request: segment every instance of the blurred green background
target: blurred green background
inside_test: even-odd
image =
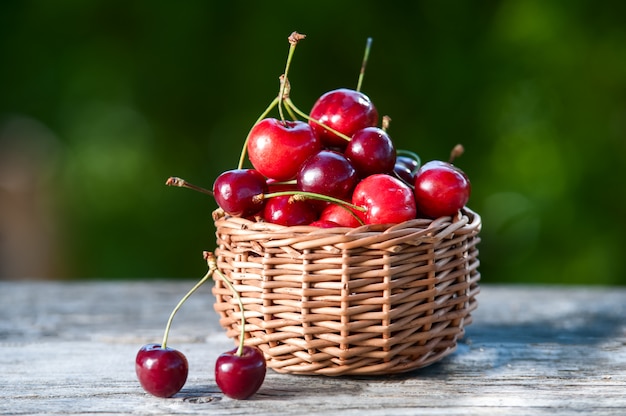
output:
[[[220,172],[236,166],[243,141],[252,124],[276,94],[288,51],[287,37],[294,29],[308,36],[298,45],[290,72],[293,101],[306,112],[323,92],[340,87],[355,88],[366,38],[374,40],[363,88],[381,113],[392,117],[390,133],[399,148],[414,150],[425,160],[446,158],[454,144],[463,143],[467,153],[456,162],[472,179],[473,192],[469,205],[482,215],[481,269],[484,283],[626,284],[626,264],[621,260],[625,232],[626,94],[626,2],[581,0],[439,1],[386,2],[368,1],[263,2],[71,0],[55,1],[2,0],[0,10],[0,278],[199,278],[207,269],[200,252],[214,249],[214,230],[210,215],[216,204],[206,195],[163,185],[168,176],[179,176],[208,188]]]

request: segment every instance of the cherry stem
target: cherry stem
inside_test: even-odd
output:
[[[275,97],[272,101],[264,111],[258,118],[253,125],[253,127],[266,117],[277,105],[279,101],[279,97]],[[238,165],[238,169],[242,168],[246,157],[247,149],[247,145],[249,141],[250,133],[252,131],[252,127],[247,135],[243,145]]]
[[[203,284],[211,277],[213,273],[213,269],[210,268],[203,278],[198,282],[196,284],[178,303],[171,313],[167,322],[161,346],[164,350],[167,346],[167,342],[172,322],[174,317],[177,312],[188,298]]]
[[[166,180],[166,185],[169,186],[181,187],[190,189],[212,196],[214,195],[213,192],[206,189],[190,183],[185,180],[181,178],[175,177],[171,177]]]
[[[244,142],[241,153],[238,165],[238,169],[242,168],[245,161],[247,150],[247,146],[252,128],[262,120],[277,106],[281,120],[281,121],[285,122],[282,106],[283,101],[289,96],[290,88],[289,82],[287,76],[288,72],[295,49],[298,42],[306,37],[306,35],[293,32],[288,38],[290,45],[288,56],[284,74],[280,78],[279,94],[272,101],[261,115],[257,119],[248,133]],[[296,119],[296,117],[289,110],[291,118]]]
[[[347,141],[349,141],[352,139],[350,137],[312,118],[307,114],[302,111],[296,107],[292,100],[288,96],[285,99],[285,104],[291,108],[295,112],[300,116],[308,121],[314,122],[316,124],[320,125],[320,126]]]
[[[364,76],[367,63],[369,58],[369,54],[371,49],[372,39],[370,36],[369,38],[367,38],[365,50],[359,75],[356,91],[360,91],[362,84]]]
[[[264,194],[260,194],[256,196],[259,200],[281,196],[289,196],[306,198],[326,201],[328,202],[335,203],[343,207],[365,212],[366,209],[343,200],[322,194],[302,191],[281,191]],[[213,196],[213,192],[190,183],[181,178],[175,177],[171,177],[166,181],[166,185],[171,186],[183,187]],[[282,182],[285,183],[293,183],[293,181]]]
[[[241,312],[241,321],[242,319],[241,327],[239,345],[236,354],[239,357],[243,355],[244,342],[245,334],[245,322],[246,324],[243,302],[238,292],[230,281],[217,267],[216,259],[212,253],[205,252],[205,257],[211,271],[215,271],[230,290],[237,301]]]
[[[285,122],[282,105],[285,93],[285,89],[288,88],[288,71],[298,42],[307,36],[294,31],[288,38],[290,45],[286,64],[284,73],[281,80],[278,98],[278,110],[280,115],[281,121]]]
[[[339,206],[347,211],[351,216],[355,218],[360,225],[365,225],[365,222],[355,213],[347,206],[344,204],[339,205]],[[365,212],[365,210],[363,207],[362,212]]]
[[[451,165],[454,161],[454,160],[463,155],[464,151],[464,149],[463,145],[459,144],[457,144],[452,150],[450,154],[449,162]]]
[[[386,132],[389,129],[390,123],[392,120],[388,115],[384,115],[382,119],[382,130]]]
[[[363,212],[367,211],[366,209],[343,200],[326,195],[309,192],[301,191],[281,191],[265,194],[258,196],[265,199],[274,197],[283,196],[292,196],[296,197],[298,196],[302,197],[330,202],[356,210]]]

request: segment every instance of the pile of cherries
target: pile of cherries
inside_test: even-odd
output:
[[[379,113],[370,98],[358,89],[341,88],[327,92],[317,100],[308,114],[298,109],[288,95],[290,88],[287,78],[288,65],[281,79],[281,92],[251,129],[246,140],[238,168],[224,172],[216,178],[211,192],[217,203],[227,214],[289,226],[312,225],[323,227],[354,227],[366,224],[384,224],[399,223],[419,217],[435,218],[456,215],[469,199],[471,188],[468,176],[451,162],[462,147],[455,148],[449,162],[431,161],[421,166],[419,155],[409,151],[397,150],[387,131],[390,119],[384,116],[379,128]],[[290,37],[290,53],[302,36],[296,33]],[[274,107],[278,107],[280,118],[266,117]],[[188,186],[185,181],[171,179],[170,185]],[[246,153],[253,168],[242,168]],[[292,119],[284,119],[284,110],[291,115]]]
[[[286,226],[307,225],[322,227],[355,227],[366,224],[396,224],[420,217],[433,218],[456,215],[469,199],[471,187],[467,175],[451,163],[463,151],[460,145],[454,148],[449,161],[431,161],[422,165],[418,155],[410,151],[396,149],[387,131],[390,119],[384,116],[379,128],[379,113],[369,97],[359,90],[372,39],[368,41],[356,90],[341,88],[327,92],[317,100],[308,114],[298,109],[289,96],[290,86],[287,75],[295,47],[305,36],[295,32],[289,37],[290,47],[285,72],[281,77],[279,93],[252,127],[244,143],[238,167],[224,172],[217,177],[210,191],[175,177],[168,178],[166,185],[190,188],[213,196],[219,207],[227,214]],[[170,316],[162,343],[143,345],[136,357],[136,373],[142,387],[155,396],[170,397],[180,391],[188,377],[188,362],[182,353],[167,346],[167,338],[173,316],[188,297],[216,272],[238,300],[242,316],[241,333],[238,348],[220,355],[215,365],[215,381],[224,394],[234,399],[245,399],[255,394],[265,380],[266,364],[263,353],[255,347],[244,346],[245,330],[244,306],[236,289],[218,269],[212,253],[204,252],[210,270],[179,303]],[[269,112],[277,108],[280,118],[268,118]],[[247,157],[253,168],[242,167]]]

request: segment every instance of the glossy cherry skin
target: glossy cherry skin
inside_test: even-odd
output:
[[[315,221],[308,225],[323,228],[331,228],[340,227],[340,225],[339,224],[332,221],[326,220],[320,220],[322,219]]]
[[[459,210],[465,206],[469,199],[471,192],[471,184],[466,174],[459,168],[449,163],[440,161],[430,161],[423,165],[418,171],[415,176],[415,188],[414,190],[417,207],[422,214],[431,218],[436,218],[444,216],[454,216]]]
[[[261,196],[269,191],[265,176],[253,169],[235,169],[224,172],[218,176],[213,185],[213,191],[214,197],[219,207],[229,214],[234,216],[247,217],[255,214],[263,209],[264,201]]]
[[[188,363],[186,357],[180,352],[174,349],[167,347],[163,349],[160,344],[148,344],[141,347],[136,356],[135,364],[136,374],[141,385],[146,392],[158,397],[170,397],[179,392],[185,384],[188,374]]]
[[[215,369],[215,379],[218,386],[223,393],[227,396],[234,399],[247,399],[257,392],[263,383],[266,372],[266,361],[261,351],[257,348],[249,346],[244,346],[242,356],[236,354],[237,348],[219,355],[216,362]]]
[[[281,225],[287,226],[306,225],[318,219],[318,212],[317,207],[308,200],[301,200],[295,199],[290,195],[285,195],[268,198],[265,205],[263,213],[263,219],[268,222]]]
[[[367,224],[395,224],[416,218],[416,205],[412,189],[406,184],[400,180],[387,174],[375,174],[364,179],[356,186],[351,203],[366,208],[364,219]]]
[[[337,204],[331,203],[326,206],[321,213],[319,220],[331,222],[337,224],[338,226],[351,227],[353,228],[362,225],[359,221],[355,216],[360,216],[357,212],[348,207]]]
[[[413,157],[405,155],[399,155],[396,157],[396,161],[394,165],[394,175],[400,179],[401,179],[411,186],[415,185],[414,184],[415,175],[420,166],[421,161]]]
[[[417,160],[411,157],[403,155],[398,155],[396,158],[396,164],[404,166],[412,172],[414,173],[419,169],[420,165],[420,161]]]
[[[350,160],[361,178],[378,173],[392,173],[396,160],[396,149],[389,135],[383,130],[377,127],[367,127],[354,133],[344,152],[345,156]]]
[[[342,88],[327,92],[318,99],[313,106],[309,114],[312,119],[316,120],[333,129],[350,137],[357,131],[366,127],[376,126],[378,122],[378,111],[368,96],[361,92],[349,89]],[[346,148],[347,141],[321,126],[313,121],[308,121],[315,134],[321,139],[323,145],[327,147],[331,147]]]
[[[319,138],[313,134],[312,128],[306,123],[302,121],[282,121],[272,118],[266,118],[255,125],[250,132],[247,145],[247,150],[249,159],[255,169],[265,176],[280,181],[286,181],[294,178],[303,162],[321,149],[321,143]]]
[[[414,182],[414,172],[408,167],[404,164],[400,162],[396,162],[394,165],[394,175],[409,185],[413,186]]]
[[[338,152],[330,150],[322,150],[309,158],[302,166],[297,176],[297,180],[298,188],[303,191],[321,194],[341,199],[348,199],[358,180],[358,175],[356,170],[348,159],[342,154]]]

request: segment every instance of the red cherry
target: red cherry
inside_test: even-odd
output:
[[[388,134],[384,130],[377,127],[367,127],[354,133],[344,152],[362,178],[377,173],[392,173],[396,161],[396,150],[392,141]]]
[[[341,199],[348,199],[358,180],[357,172],[350,162],[343,154],[329,150],[322,150],[316,154],[310,157],[302,166],[297,176],[297,181],[299,189],[303,191],[321,194]]]
[[[248,217],[260,211],[264,205],[264,200],[261,196],[269,191],[265,176],[253,169],[235,169],[224,172],[218,176],[213,185],[213,191],[214,197],[219,207],[229,214],[235,216]]]
[[[266,177],[282,181],[293,179],[304,161],[321,149],[321,143],[309,125],[302,121],[282,121],[272,118],[266,118],[255,125],[249,135],[247,147],[248,156],[254,168]]]
[[[349,227],[353,228],[362,225],[356,217],[352,213],[356,214],[360,218],[360,213],[345,206],[341,206],[337,204],[329,203],[324,209],[320,215],[319,221],[328,221],[337,224],[340,226]]]
[[[358,91],[343,88],[330,91],[322,95],[313,106],[309,115],[312,119],[316,120],[333,129],[350,137],[357,131],[366,127],[376,126],[378,122],[378,112],[374,105],[368,96]],[[314,132],[321,140],[322,144],[328,147],[333,147],[346,148],[347,141],[321,126],[313,121],[308,121]]]
[[[263,213],[263,217],[265,221],[286,226],[306,225],[318,219],[318,212],[314,204],[307,200],[303,200],[295,198],[291,195],[282,195],[268,198],[265,205]]]
[[[241,356],[237,355],[238,347],[232,350],[221,354],[217,359],[215,367],[215,379],[218,386],[223,393],[227,396],[234,399],[247,399],[257,392],[264,380],[266,372],[266,362],[262,352],[257,348],[249,346],[244,346]]]
[[[329,228],[340,227],[340,224],[337,223],[332,221],[326,220],[320,220],[322,219],[315,221],[308,225],[323,228]]]
[[[464,207],[469,199],[471,191],[471,184],[466,174],[459,168],[449,163],[440,161],[430,161],[423,165],[418,171],[415,176],[415,198],[418,210],[425,215],[432,218],[437,218],[443,216],[454,216],[460,209]]]
[[[352,200],[352,204],[366,208],[364,219],[367,224],[380,224],[399,223],[416,218],[416,208],[415,201],[412,189],[406,184],[398,179],[386,174],[375,174],[363,179],[355,188]]]
[[[141,347],[136,357],[135,364],[136,374],[141,385],[145,391],[158,397],[170,397],[179,392],[184,385],[186,381],[188,373],[188,363],[186,357],[180,352],[174,349],[167,347],[162,349],[160,344],[148,344]]]

